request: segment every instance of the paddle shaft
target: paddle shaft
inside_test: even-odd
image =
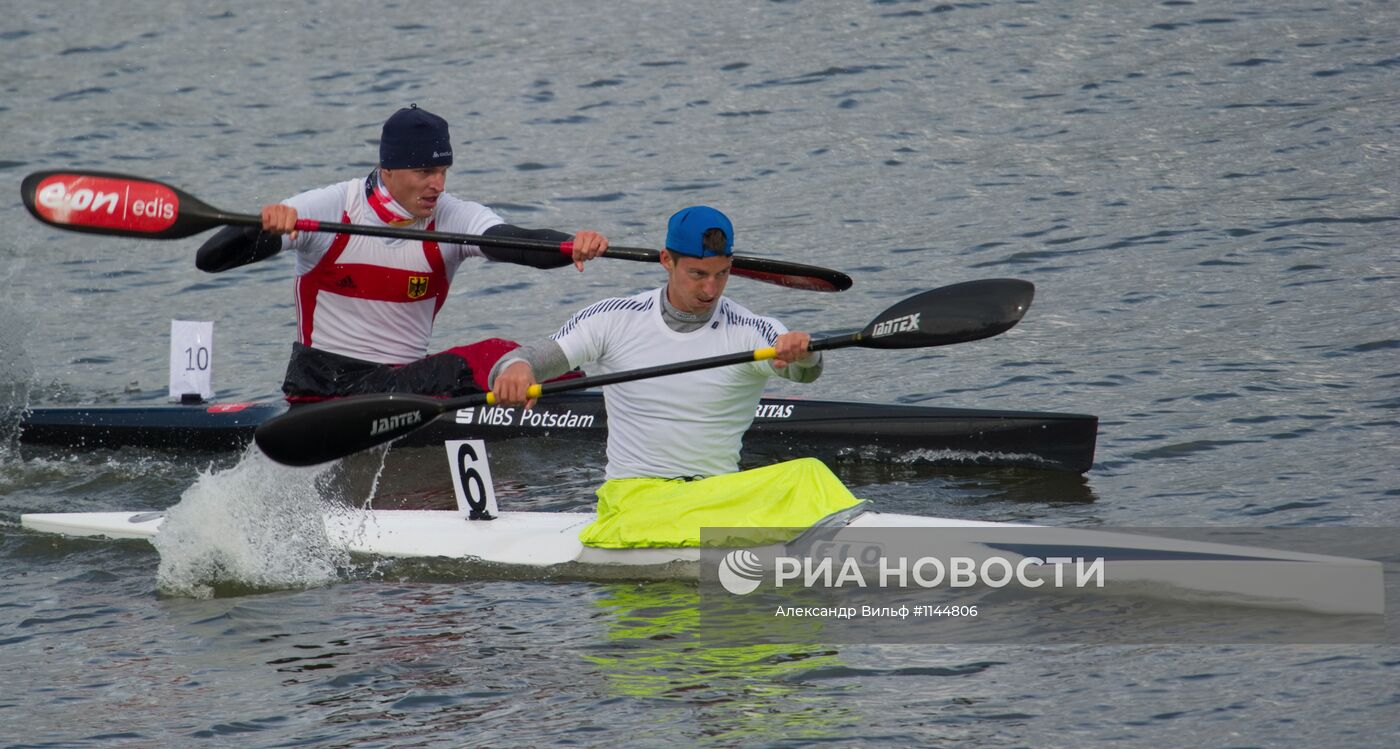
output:
[[[475,235],[417,229],[318,221],[311,219],[297,219],[294,229],[301,231],[356,235],[473,245],[556,253],[572,255],[572,241],[557,242],[546,240]],[[650,262],[659,262],[659,252],[650,249],[610,246],[600,257]],[[219,223],[223,224],[262,227],[261,217],[252,215],[219,213]]]
[[[764,361],[776,358],[776,349],[771,346],[751,351],[718,355],[705,358],[573,379],[552,381],[531,386],[527,396],[532,399],[551,394],[672,375],[694,371],[758,361]],[[860,344],[864,337],[862,332],[811,340],[807,350],[814,352],[836,349]],[[442,401],[439,413],[477,405],[497,405],[494,392],[469,395]]]
[[[333,460],[408,434],[449,411],[497,402],[493,393],[478,393],[445,400],[427,396],[393,393],[354,396],[298,407],[259,426],[255,435],[259,447],[272,459],[285,464],[305,466]],[[1011,279],[991,279],[963,283],[928,291],[898,302],[857,332],[817,339],[809,342],[808,350],[819,351],[854,346],[883,349],[905,349],[947,345],[983,339],[1011,329],[1022,317],[1033,299],[1034,287],[1028,282]],[[533,399],[549,394],[776,358],[776,349],[771,347],[588,377],[536,384],[527,390],[526,398]]]
[[[172,186],[143,178],[107,172],[79,172],[52,170],[28,174],[20,187],[26,208],[40,221],[71,231],[144,238],[177,239],[193,235],[221,225],[262,227],[260,216],[223,212]],[[572,243],[520,238],[473,235],[402,228],[339,223],[300,219],[295,226],[297,230],[464,244],[572,255]],[[732,257],[734,275],[793,288],[818,291],[843,291],[853,284],[848,275],[822,267],[739,255]],[[601,257],[653,263],[659,261],[660,252],[645,248],[610,247]]]
[[[458,409],[497,404],[494,392],[476,393],[445,400],[408,394],[387,394],[354,396],[297,407],[260,425],[255,432],[255,440],[264,453],[277,462],[295,466],[309,466],[333,460],[384,443],[425,426],[439,416]],[[775,358],[776,349],[769,347],[760,349],[595,376],[553,381],[530,386],[527,397],[533,399],[546,395]],[[810,342],[809,350],[823,350],[859,344],[863,333],[854,333]]]
[[[558,242],[520,238],[486,236],[383,226],[373,226],[300,219],[295,224],[296,230],[464,244],[572,255],[573,246],[571,241]],[[820,291],[838,291],[848,289],[853,282],[847,276],[828,269],[790,262],[743,256],[732,256],[734,275],[795,288]],[[599,257],[655,263],[659,262],[661,252],[651,249],[610,245]],[[224,214],[225,222],[251,226],[261,226],[260,216]]]

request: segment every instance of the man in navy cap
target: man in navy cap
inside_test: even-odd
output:
[[[667,272],[667,284],[629,297],[605,299],[579,311],[552,336],[507,353],[491,371],[492,390],[502,404],[524,404],[529,386],[580,366],[598,375],[768,347],[776,348],[776,359],[604,386],[608,425],[606,482],[598,491],[598,519],[579,535],[585,543],[605,548],[697,545],[700,527],[757,526],[783,528],[803,527],[858,503],[821,462],[809,458],[737,473],[743,435],[753,420],[766,382],[775,375],[801,383],[814,381],[822,372],[821,354],[808,351],[809,334],[789,331],[778,320],[753,313],[723,294],[730,273],[734,228],[724,213],[707,206],[692,206],[670,217],[661,263]]]
[[[415,105],[396,111],[383,125],[377,167],[366,177],[310,191],[262,208],[263,229],[230,227],[219,232],[199,249],[196,264],[202,271],[219,272],[264,259],[284,250],[296,251],[297,336],[283,386],[287,399],[296,402],[374,392],[408,392],[441,397],[486,390],[485,374],[496,359],[516,344],[492,339],[426,356],[434,320],[461,262],[471,256],[547,269],[572,264],[579,268],[608,248],[607,238],[594,231],[581,231],[572,236],[552,230],[530,230],[510,225],[485,205],[459,199],[445,191],[446,173],[454,159],[446,120]],[[303,218],[321,221],[410,228],[492,237],[537,239],[573,243],[572,256],[481,246],[295,231],[296,221]]]

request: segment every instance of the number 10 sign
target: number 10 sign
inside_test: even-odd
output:
[[[194,399],[208,400],[213,398],[211,382],[213,348],[212,343],[213,322],[203,322],[171,320],[169,396],[171,400],[178,401]]]

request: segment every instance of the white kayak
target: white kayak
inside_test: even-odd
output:
[[[904,535],[924,533],[940,541],[939,555],[996,556],[1013,562],[1026,558],[1102,558],[1105,579],[1133,593],[1168,598],[1338,614],[1384,614],[1382,564],[1369,560],[1107,531],[1073,529],[871,512],[862,512],[838,531],[842,542],[860,544],[863,534],[876,547],[887,537],[874,529],[900,529]],[[329,542],[352,553],[399,558],[441,557],[588,577],[648,576],[642,568],[664,568],[669,574],[694,577],[699,570],[700,550],[693,548],[602,549],[584,546],[578,539],[579,531],[594,519],[591,513],[507,512],[490,521],[469,520],[466,511],[383,510],[349,511],[324,515]],[[151,540],[157,535],[164,519],[163,512],[22,514],[21,524],[30,530],[69,536]]]

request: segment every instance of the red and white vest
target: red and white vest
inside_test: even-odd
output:
[[[451,281],[464,256],[481,256],[477,247],[341,234],[336,236],[314,265],[296,278],[297,339],[305,345],[349,357],[385,364],[403,364],[423,358],[427,353],[435,316],[445,301]],[[443,195],[435,218],[466,218],[457,214],[483,213],[487,216],[472,216],[468,226],[444,227],[446,231],[465,231],[500,222],[498,216],[481,206]],[[342,223],[381,224],[364,198],[363,179],[336,186],[344,189],[344,214],[338,218]],[[425,226],[412,227],[435,230],[436,220],[428,220]],[[442,205],[443,199],[451,200],[452,206]]]

